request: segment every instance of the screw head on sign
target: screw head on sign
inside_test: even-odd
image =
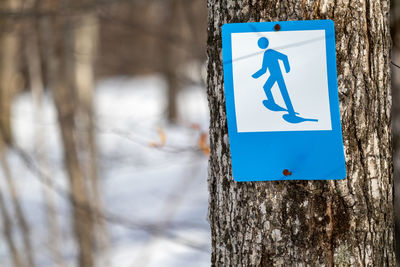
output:
[[[288,171],[290,170],[285,169],[284,171],[283,169],[283,174],[284,176],[288,176],[292,175],[292,172]]]
[[[279,24],[276,24],[274,27],[275,31],[279,31],[280,29],[281,28]]]

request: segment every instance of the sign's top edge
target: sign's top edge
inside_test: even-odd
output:
[[[226,23],[222,25],[222,31],[225,32],[250,31],[254,32],[259,31],[276,31],[275,25],[279,24],[280,26],[278,31],[306,30],[321,29],[334,29],[334,21],[329,19],[325,20],[304,20],[282,21],[260,22],[254,22],[232,23]]]
[[[273,21],[255,22],[244,22],[226,23],[222,25],[233,25],[252,24],[272,24],[281,23],[290,24],[297,23],[295,24],[302,23],[306,23],[310,24],[327,22],[328,23],[334,23],[334,21],[330,19],[327,19],[323,20],[298,20],[280,21]]]

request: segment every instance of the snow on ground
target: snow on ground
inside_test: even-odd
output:
[[[164,118],[166,93],[164,80],[157,76],[135,77],[137,78],[118,77],[98,82],[95,99],[97,114],[97,134],[99,149],[99,164],[103,199],[110,237],[109,266],[123,267],[146,266],[208,266],[210,261],[210,239],[209,227],[206,219],[208,198],[206,181],[207,175],[207,157],[196,148],[201,132],[208,131],[208,111],[204,88],[192,86],[182,91],[179,97],[180,121],[175,127],[167,124]],[[35,143],[39,135],[45,140],[42,150],[46,152],[49,158],[48,169],[55,181],[57,188],[65,191],[67,187],[66,178],[62,168],[62,153],[54,108],[48,96],[43,103],[43,117],[41,122],[35,121],[35,111],[29,94],[21,94],[14,103],[13,120],[17,144],[31,155],[35,155]],[[33,229],[32,233],[35,244],[38,266],[51,266],[52,261],[49,250],[47,223],[43,197],[43,184],[32,170],[28,168],[17,154],[11,152],[8,157],[18,189],[23,200],[23,208]],[[69,266],[73,266],[76,250],[73,242],[70,223],[71,218],[69,205],[63,194],[58,192],[55,196],[57,201],[58,221],[62,226],[63,235],[61,249]],[[9,254],[4,244],[0,244],[0,266],[6,266],[10,264]],[[166,136],[166,144],[160,147],[153,147],[161,142],[161,134]],[[39,134],[34,132],[39,126]]]

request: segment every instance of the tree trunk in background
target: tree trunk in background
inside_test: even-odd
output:
[[[48,85],[52,90],[53,95],[57,112],[62,141],[64,152],[64,162],[69,177],[71,202],[73,206],[73,219],[75,234],[79,250],[79,267],[90,267],[94,266],[93,248],[93,220],[91,206],[84,178],[83,169],[79,160],[78,151],[78,143],[76,139],[76,127],[75,120],[76,116],[75,103],[76,97],[74,79],[74,53],[73,36],[70,19],[68,16],[65,20],[61,17],[60,25],[63,25],[62,34],[62,46],[59,50],[61,55],[56,54],[56,43],[53,36],[57,36],[56,29],[52,26],[56,24],[56,20],[50,20],[44,21],[45,32],[44,49],[46,53],[45,57],[48,74],[47,72]],[[46,8],[52,9],[55,2],[48,0]]]
[[[167,117],[168,121],[173,123],[177,122],[178,118],[177,100],[180,86],[178,78],[179,58],[178,60],[179,55],[177,51],[176,43],[171,40],[164,40],[160,39],[159,42],[164,44],[158,46],[162,48],[162,70],[164,74],[166,80],[167,88]],[[170,25],[168,32],[172,37],[172,39],[177,35],[179,27],[176,22],[177,22],[177,16],[178,0],[168,0],[166,4],[166,11],[165,24]]]
[[[49,229],[48,234],[49,245],[52,255],[54,261],[58,267],[64,266],[61,252],[60,251],[60,243],[61,233],[57,218],[57,211],[54,188],[54,182],[49,168],[48,153],[46,141],[47,135],[43,128],[43,112],[42,107],[44,86],[42,66],[42,59],[39,47],[39,38],[38,21],[35,17],[24,22],[23,33],[23,42],[27,72],[29,80],[28,88],[30,88],[34,105],[34,114],[33,118],[35,127],[34,131],[35,155],[41,170],[46,174],[41,178],[46,182],[42,187],[44,202],[44,208],[46,211],[46,217]],[[36,8],[35,0],[25,0],[24,7],[29,10]]]
[[[95,242],[100,250],[97,258],[101,258],[105,265],[109,265],[107,261],[108,234],[102,212],[102,201],[100,195],[100,188],[98,170],[98,161],[96,138],[96,121],[93,100],[94,102],[95,72],[94,66],[96,61],[99,29],[97,13],[94,11],[80,14],[73,20],[73,43],[74,55],[73,60],[74,84],[77,94],[78,101],[77,106],[78,114],[78,134],[80,137],[80,150],[82,157],[81,159],[86,167],[85,172],[93,210],[96,212],[94,218],[96,223],[95,230],[97,242]]]
[[[14,95],[21,85],[21,76],[18,67],[19,41],[18,34],[19,36],[18,26],[13,19],[3,19],[0,20],[0,95],[0,130],[2,133],[3,137],[7,144],[12,144],[11,112],[11,107],[13,95]],[[16,10],[20,8],[20,0],[4,0],[0,2],[0,8],[6,10]]]
[[[14,20],[9,18],[3,18],[0,22],[0,115],[0,163],[2,171],[2,177],[6,182],[8,193],[11,199],[11,205],[22,237],[24,250],[24,258],[23,262],[17,252],[14,250],[17,249],[13,243],[13,228],[11,225],[5,225],[6,231],[12,231],[11,233],[4,233],[12,255],[15,266],[20,266],[24,262],[31,267],[35,266],[31,239],[30,236],[30,229],[23,212],[19,198],[19,194],[12,175],[7,158],[8,146],[12,144],[13,140],[11,121],[11,107],[14,95],[18,90],[21,85],[21,76],[19,70],[19,40],[20,28]],[[17,0],[7,0],[0,3],[0,9],[15,11],[21,8],[21,1]],[[5,204],[2,198],[1,209],[4,224],[12,223],[8,217]]]
[[[73,22],[73,47],[74,51],[73,58],[73,69],[74,75],[73,80],[77,95],[78,104],[77,109],[79,113],[78,119],[79,123],[79,132],[82,136],[82,146],[87,154],[84,160],[87,164],[88,168],[87,175],[88,179],[91,182],[89,188],[91,188],[93,198],[98,202],[100,198],[98,188],[97,157],[95,134],[95,123],[93,102],[94,92],[94,66],[97,49],[98,31],[98,25],[96,13],[87,13],[78,16]]]
[[[208,42],[208,95],[211,121],[210,128],[211,149],[209,175],[209,189],[210,193],[209,214],[212,236],[212,266],[395,266],[393,231],[393,200],[391,124],[390,57],[390,34],[388,22],[389,0],[363,1],[299,1],[295,0],[279,1],[232,1],[208,0],[209,13]],[[295,20],[304,19],[333,19],[335,23],[339,94],[348,178],[341,181],[292,181],[237,183],[233,181],[228,140],[224,97],[221,43],[221,24],[232,22]]]

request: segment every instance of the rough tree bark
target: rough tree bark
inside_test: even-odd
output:
[[[274,1],[270,0],[256,1],[245,0],[233,1],[208,0],[209,16],[208,35],[208,95],[211,119],[210,130],[211,151],[209,173],[209,188],[210,194],[209,213],[212,235],[212,266],[395,266],[393,231],[393,200],[391,124],[390,110],[391,106],[390,77],[390,33],[388,25],[389,0],[368,1],[356,0],[342,0]],[[221,40],[221,27],[223,23],[257,21],[301,20],[304,19],[331,19],[335,21],[339,93],[346,162],[348,177],[341,181],[292,181],[237,183],[233,181],[228,140],[223,86]]]

